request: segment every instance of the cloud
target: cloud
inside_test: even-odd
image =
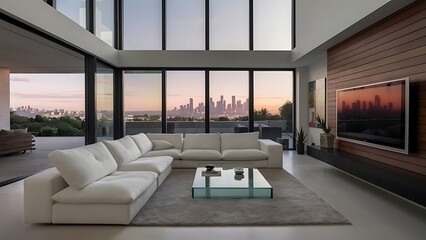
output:
[[[33,81],[29,78],[19,77],[12,77],[11,76],[10,81],[19,82],[30,82]]]
[[[25,93],[13,92],[10,94],[14,97],[28,99],[77,99],[84,99],[85,95],[83,92],[79,92],[67,91],[69,92],[55,93]]]
[[[256,99],[276,99],[280,100],[284,98],[282,97],[256,97]]]

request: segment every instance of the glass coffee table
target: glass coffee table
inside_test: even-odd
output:
[[[235,173],[234,168],[224,169],[221,167],[215,167],[214,171],[221,171],[221,176],[202,176],[202,172],[207,169],[204,167],[198,167],[195,174],[192,189],[192,198],[197,199],[248,199],[266,199],[273,198],[273,189],[271,186],[259,171],[255,168],[242,168],[244,172],[242,175]]]

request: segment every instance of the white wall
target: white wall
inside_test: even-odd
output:
[[[308,77],[307,81],[320,79],[322,78],[326,78],[327,76],[327,54],[328,53],[324,52],[318,62],[315,63],[309,66],[307,75]],[[316,146],[320,144],[320,138],[319,134],[323,132],[322,129],[309,127],[309,135],[310,135],[308,143],[310,144],[314,142]],[[328,108],[326,103],[326,107],[325,111],[326,115],[326,119],[328,122],[327,115],[327,110]]]
[[[27,24],[55,38],[59,39],[84,52],[90,53],[107,62],[113,65],[117,65],[117,50],[116,50],[86,30],[76,23],[45,3],[41,0],[0,0],[0,12]]]
[[[306,133],[309,130],[308,126],[308,83],[308,68],[306,67],[301,67],[296,69],[296,129],[299,130],[301,129],[299,128],[303,128]]]
[[[10,78],[9,80],[10,73],[8,69],[0,68],[0,129],[10,129]]]
[[[295,61],[299,60],[306,55],[310,58],[309,53],[319,50],[323,51],[349,37],[359,31],[365,28],[414,1],[415,0],[296,0],[296,47],[292,53],[292,60]]]

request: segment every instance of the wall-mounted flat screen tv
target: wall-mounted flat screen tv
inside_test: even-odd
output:
[[[409,92],[409,78],[395,80],[365,85],[342,89],[336,91],[337,109],[337,139],[402,153],[408,154]]]

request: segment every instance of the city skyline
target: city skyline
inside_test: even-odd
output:
[[[360,109],[364,109],[368,110],[371,106],[380,107],[385,104],[392,103],[392,109],[395,111],[400,111],[402,106],[401,105],[401,99],[403,99],[403,94],[399,85],[392,85],[384,87],[378,87],[366,88],[359,90],[353,90],[341,91],[337,92],[338,101],[337,105],[337,109],[338,113],[342,112],[344,108],[342,103],[345,102],[345,111],[348,105],[350,110],[354,107],[360,106]],[[379,99],[376,99],[378,95]]]
[[[68,111],[83,111],[85,99],[84,84],[84,74],[10,74],[10,80],[11,102],[10,107],[15,108],[30,105],[34,108],[43,109],[64,109]],[[124,111],[161,111],[161,73],[151,72],[147,74],[124,74]],[[271,72],[255,72],[255,107],[255,111],[265,107],[272,114],[278,114],[278,109],[287,101],[292,101],[292,73],[283,71]],[[195,106],[205,101],[204,71],[167,71],[167,110],[186,105],[191,97]],[[248,71],[211,71],[210,76],[210,96],[216,102],[222,95],[227,103],[232,103],[232,96],[244,103],[248,97]],[[99,110],[112,110],[105,108],[99,107]],[[104,97],[111,98],[111,93]],[[99,83],[105,82],[100,79]],[[110,88],[107,92],[112,91]]]
[[[230,103],[226,101],[224,95],[220,95],[220,100],[216,101],[211,97],[209,103],[211,117],[224,116],[224,115],[233,116],[242,116],[248,114],[248,108],[249,100],[247,97],[243,103],[241,99],[237,99],[236,96],[231,96],[231,101]],[[173,107],[167,110],[167,116],[183,116],[200,117],[204,117],[205,111],[205,106],[204,102],[199,102],[194,104],[193,98],[189,98],[188,103]]]

